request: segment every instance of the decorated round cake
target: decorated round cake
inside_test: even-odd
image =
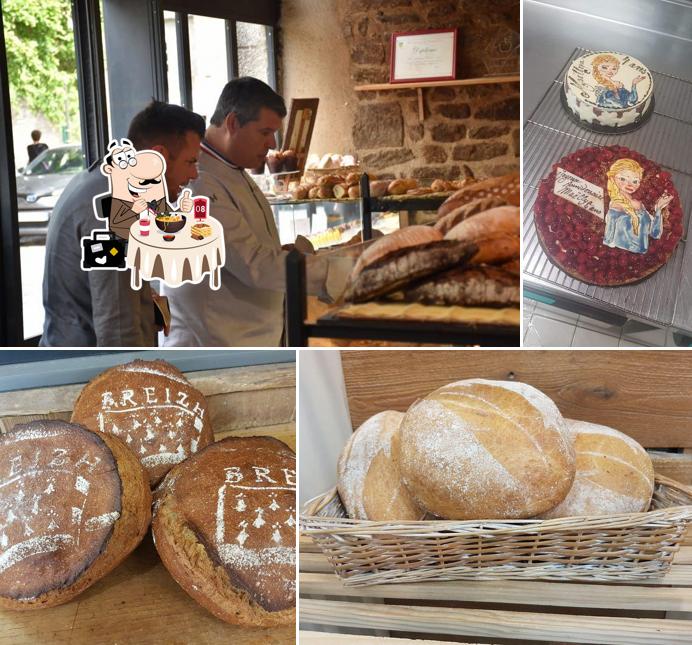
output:
[[[619,133],[629,132],[643,124],[653,111],[653,81],[651,73],[640,61],[628,55],[614,52],[595,52],[580,57],[574,60],[566,72],[563,87],[563,101],[570,115],[583,126],[600,132]]]
[[[584,148],[565,157],[552,167],[550,174],[542,180],[534,209],[535,223],[540,242],[552,262],[569,275],[588,283],[603,286],[616,286],[636,282],[655,272],[668,261],[681,237],[683,216],[680,200],[669,173],[637,152],[621,146]]]

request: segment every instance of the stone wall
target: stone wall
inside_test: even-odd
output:
[[[320,104],[311,152],[357,153],[365,168],[384,177],[405,176],[454,179],[463,175],[465,164],[479,177],[502,174],[519,168],[519,83],[465,87],[440,87],[423,89],[425,120],[419,121],[416,90],[354,92],[355,85],[389,82],[389,47],[391,32],[460,27],[461,49],[457,66],[461,79],[519,71],[519,0],[283,0],[280,36],[280,80],[286,99],[301,95],[319,96]]]

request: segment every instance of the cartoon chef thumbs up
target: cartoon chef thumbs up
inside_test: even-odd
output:
[[[181,197],[179,203],[179,209],[183,212],[188,213],[192,211],[193,207],[193,201],[191,197],[191,191],[188,189],[183,189]]]

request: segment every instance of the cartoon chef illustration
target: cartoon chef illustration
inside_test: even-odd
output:
[[[158,213],[177,210],[186,213],[192,212],[193,202],[188,189],[183,191],[177,208],[168,205],[168,195],[165,179],[166,163],[162,155],[152,150],[136,151],[129,139],[124,138],[119,141],[115,139],[110,142],[107,153],[100,168],[102,174],[109,178],[110,192],[94,197],[94,208],[97,216],[109,220],[109,229],[118,237],[127,241],[132,224],[140,219],[140,214],[148,209],[154,218]]]

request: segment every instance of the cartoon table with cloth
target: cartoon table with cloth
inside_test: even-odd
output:
[[[126,263],[131,270],[131,287],[137,290],[141,288],[142,280],[162,279],[169,287],[177,287],[187,282],[198,283],[203,279],[205,273],[209,273],[210,289],[217,290],[220,286],[220,272],[225,263],[225,250],[223,228],[219,221],[211,217],[206,217],[203,224],[207,226],[203,234],[199,233],[199,225],[190,218],[185,222],[184,227],[173,235],[167,235],[156,228],[143,234],[138,223],[133,223],[130,230]]]

